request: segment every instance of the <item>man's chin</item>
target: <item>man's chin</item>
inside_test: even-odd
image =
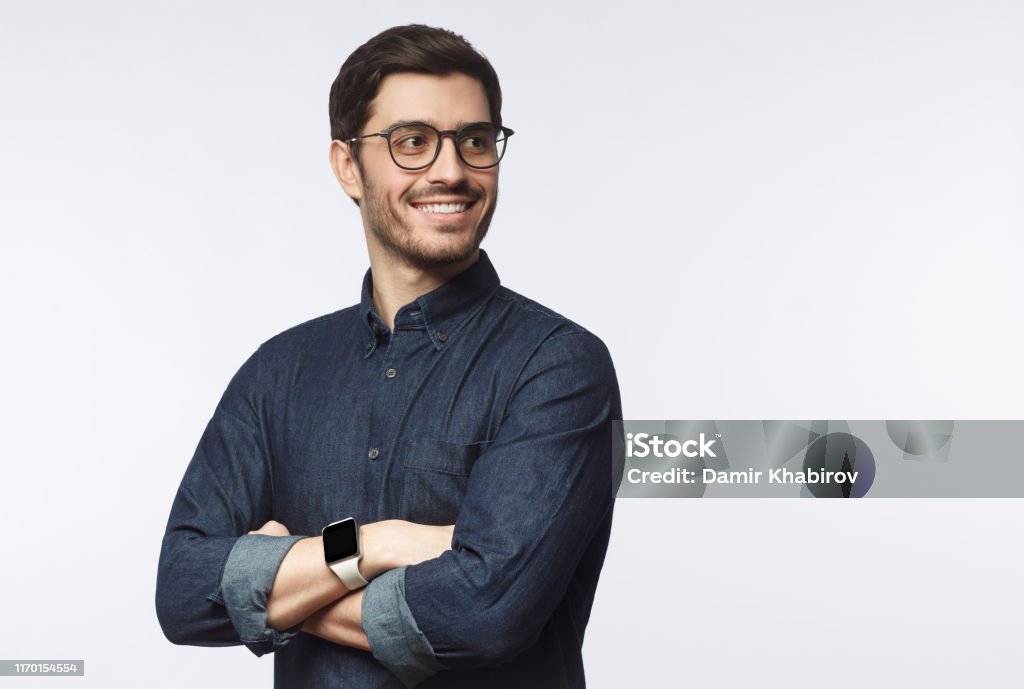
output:
[[[422,245],[405,247],[400,253],[403,260],[410,265],[424,269],[445,267],[464,262],[475,256],[479,246],[480,242],[459,242],[461,243],[442,246],[435,245],[429,246]]]

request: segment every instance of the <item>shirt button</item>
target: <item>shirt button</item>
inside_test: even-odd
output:
[[[437,339],[441,342],[446,342],[448,338],[448,336],[444,333],[440,333],[437,335]]]
[[[368,458],[371,460],[376,460],[380,455],[380,450],[374,446],[368,453]]]
[[[390,368],[385,371],[385,374],[386,378],[391,379],[395,378],[397,374],[397,372],[394,368]]]

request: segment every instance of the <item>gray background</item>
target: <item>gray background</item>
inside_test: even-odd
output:
[[[493,6],[476,3],[38,2],[0,1],[0,290],[3,294],[2,376],[4,573],[0,593],[0,658],[76,657],[90,664],[83,686],[126,686],[271,686],[271,662],[239,649],[174,648],[159,633],[152,601],[160,538],[174,490],[229,376],[261,341],[293,324],[355,302],[367,260],[355,208],[339,191],[327,166],[327,90],[345,55],[372,34],[392,24],[421,21],[461,30],[491,58],[503,80],[506,122],[517,130],[503,167],[501,204],[486,244],[505,283],[587,325],[607,342],[617,363],[627,418],[1024,418],[1019,362],[1022,227],[1024,6],[1016,2],[853,2],[521,3]],[[591,686],[1009,686],[1020,683],[1021,501],[707,501],[619,500],[612,544],[584,649]],[[55,680],[5,679],[21,687]]]

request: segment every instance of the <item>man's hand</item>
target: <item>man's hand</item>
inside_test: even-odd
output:
[[[247,535],[289,536],[291,535],[286,526],[274,520],[271,520],[267,522],[257,530],[249,531]]]

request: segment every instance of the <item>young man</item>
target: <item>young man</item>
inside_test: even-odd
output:
[[[495,208],[500,160],[512,131],[501,125],[501,94],[495,70],[464,39],[445,30],[409,25],[384,31],[354,52],[344,64],[331,90],[331,164],[342,189],[359,205],[370,259],[360,304],[290,329],[263,344],[234,377],[208,426],[176,496],[162,547],[156,606],[165,635],[177,644],[246,645],[258,655],[276,650],[275,687],[583,687],[581,646],[608,540],[613,498],[610,424],[621,415],[613,365],[601,340],[574,323],[503,287],[481,244]]]

